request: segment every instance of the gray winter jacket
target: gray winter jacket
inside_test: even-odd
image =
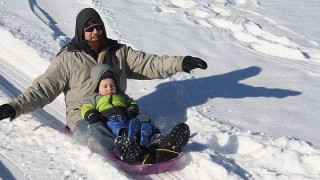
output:
[[[35,110],[41,108],[50,103],[61,93],[65,94],[67,126],[73,131],[77,122],[81,120],[80,110],[85,98],[94,91],[92,83],[90,79],[90,72],[92,67],[97,64],[108,64],[114,69],[119,81],[120,90],[125,92],[127,85],[127,78],[138,79],[147,79],[166,78],[177,72],[182,71],[182,62],[184,58],[181,56],[177,57],[159,56],[147,54],[141,51],[137,51],[126,45],[120,44],[116,41],[107,38],[105,28],[102,20],[99,14],[93,8],[84,8],[77,16],[76,22],[75,35],[71,42],[56,55],[47,69],[44,74],[35,79],[32,85],[22,94],[16,98],[10,103],[16,111],[16,117],[22,114],[26,114]],[[105,39],[104,46],[104,50],[97,54],[92,51],[86,42],[83,37],[85,23],[90,19],[96,19],[99,23],[103,25],[103,35]]]
[[[61,93],[63,92],[65,96],[67,124],[70,129],[73,130],[76,124],[81,118],[80,111],[85,97],[94,91],[92,83],[90,79],[90,74],[91,68],[98,62],[83,51],[69,51],[65,48],[53,58],[52,62],[43,75],[42,75],[35,79],[31,87],[30,87],[22,94],[15,99],[10,104],[16,109],[16,117],[22,114],[26,114],[35,110],[41,108],[50,103]],[[124,93],[127,86],[127,78],[138,79],[147,79],[166,78],[177,72],[182,71],[182,61],[184,57],[174,57],[150,55],[140,51],[137,51],[126,45],[114,43],[114,46],[119,46],[114,52],[106,51],[100,53],[99,58],[104,54],[103,63],[111,64],[119,78],[120,88]]]

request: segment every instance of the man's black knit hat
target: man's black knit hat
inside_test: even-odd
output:
[[[81,49],[81,43],[84,39],[84,28],[87,21],[91,19],[95,19],[98,23],[102,25],[103,36],[104,35],[106,39],[107,37],[105,27],[103,22],[99,14],[95,9],[91,8],[84,8],[86,9],[82,9],[78,14],[76,19],[75,34],[74,38],[71,41],[68,45],[68,46],[72,46],[72,47],[77,49]]]

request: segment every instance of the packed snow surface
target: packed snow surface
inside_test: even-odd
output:
[[[53,56],[74,36],[75,19],[78,12],[85,7],[93,7],[99,12],[106,26],[108,37],[150,54],[167,55],[190,55],[205,59],[209,66],[207,70],[193,70],[191,74],[179,73],[167,79],[147,81],[129,80],[127,93],[137,100],[142,112],[150,116],[163,133],[168,133],[177,123],[184,122],[190,126],[191,136],[184,155],[176,166],[169,172],[151,175],[138,175],[128,174],[118,168],[107,158],[91,151],[86,147],[79,145],[64,131],[65,121],[65,108],[63,95],[59,96],[54,102],[42,109],[27,115],[23,115],[11,122],[7,119],[0,122],[0,178],[5,179],[320,179],[320,141],[319,137],[320,97],[320,39],[320,0],[289,1],[263,0],[135,0],[118,1],[104,0],[30,0],[26,1],[12,0],[0,0],[0,104],[6,103],[23,92],[37,76],[41,75],[49,65]]]

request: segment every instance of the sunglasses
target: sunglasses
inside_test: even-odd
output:
[[[89,26],[84,28],[84,31],[87,32],[93,32],[95,28],[97,31],[102,30],[102,25],[100,24],[91,24],[93,25],[89,25]]]

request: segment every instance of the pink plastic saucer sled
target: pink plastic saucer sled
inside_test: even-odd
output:
[[[128,173],[137,174],[156,174],[168,171],[173,168],[177,163],[178,165],[179,160],[183,154],[182,152],[181,154],[176,157],[167,161],[159,163],[153,164],[129,164],[122,161],[114,154],[109,152],[109,154],[107,151],[107,157],[119,167],[124,171]],[[65,131],[68,135],[72,135],[71,130],[67,127],[65,127]]]
[[[153,164],[129,164],[122,161],[114,154],[112,153],[108,153],[107,156],[118,166],[124,171],[128,173],[137,174],[156,174],[170,170],[173,166],[177,164],[178,160],[183,154],[182,152],[179,156],[164,162]]]

